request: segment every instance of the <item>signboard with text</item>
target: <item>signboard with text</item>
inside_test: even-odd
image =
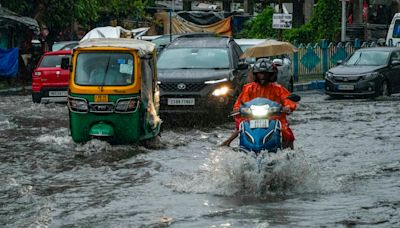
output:
[[[277,29],[291,29],[292,27],[292,14],[273,14],[273,19],[272,28]]]

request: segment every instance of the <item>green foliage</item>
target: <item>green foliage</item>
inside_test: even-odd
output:
[[[272,7],[266,7],[262,12],[247,22],[246,22],[244,30],[239,34],[239,36],[249,38],[256,38],[260,39],[265,38],[272,38],[276,37],[276,30],[272,29],[272,18],[274,11]]]
[[[313,13],[309,22],[303,25],[299,28],[295,28],[291,30],[284,31],[284,39],[291,42],[295,40],[302,43],[311,43],[320,41],[321,39],[325,39],[333,41],[337,40],[340,29],[340,19],[341,13],[340,2],[336,0],[319,0],[314,8]]]
[[[310,22],[312,28],[315,32],[314,39],[318,40],[322,39],[335,40],[337,34],[340,29],[340,21],[341,13],[340,2],[337,0],[319,0],[314,9]]]
[[[88,27],[98,21],[101,16],[114,17],[112,18],[129,17],[133,17],[137,19],[141,19],[145,16],[144,11],[147,1],[137,0],[67,0],[69,1],[61,0],[0,0],[1,5],[19,14],[37,19],[40,24],[52,28],[63,29],[71,27],[72,23],[77,22],[84,27]]]
[[[283,40],[291,42],[296,41],[298,41],[304,43],[310,43],[315,42],[314,37],[315,33],[311,27],[311,25],[310,24],[306,24],[298,28],[293,28],[288,30],[284,30],[283,36]]]

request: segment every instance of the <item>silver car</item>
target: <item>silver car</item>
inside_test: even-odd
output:
[[[277,82],[278,83],[282,85],[290,91],[292,92],[293,90],[293,86],[294,82],[292,68],[291,63],[292,65],[290,58],[286,55],[282,55],[278,56],[272,56],[268,58],[272,59],[273,63],[276,64],[278,69]],[[243,52],[248,48],[252,46],[256,45],[265,41],[265,39],[235,39],[236,43],[240,46],[243,51]],[[247,58],[244,60],[252,66],[256,60],[255,58]]]

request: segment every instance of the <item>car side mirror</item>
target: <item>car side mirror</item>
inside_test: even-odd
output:
[[[241,61],[238,63],[237,69],[240,70],[247,70],[249,66],[249,64],[247,62]]]
[[[69,69],[69,65],[70,59],[67,57],[63,57],[61,60],[61,69],[65,69],[63,70]]]
[[[338,60],[336,64],[337,65],[342,65],[343,64],[343,60]]]
[[[301,97],[299,95],[295,94],[291,94],[286,98],[288,99],[295,102],[299,102],[301,99]]]
[[[391,65],[394,66],[400,65],[400,61],[398,60],[393,60],[392,62],[391,60]]]

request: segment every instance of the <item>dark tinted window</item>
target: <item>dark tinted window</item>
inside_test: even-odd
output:
[[[164,50],[162,54],[161,54],[157,63],[159,69],[214,69],[212,68],[226,69],[230,67],[230,64],[228,50],[227,48],[173,48]]]

